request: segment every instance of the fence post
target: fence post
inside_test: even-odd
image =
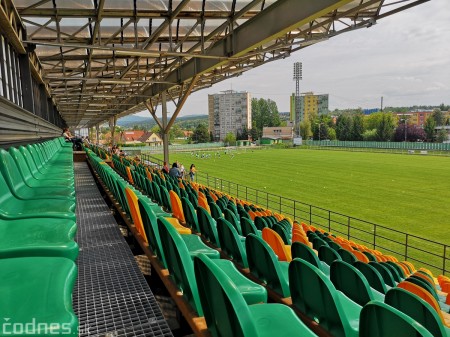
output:
[[[443,263],[443,267],[442,274],[445,275],[446,267],[446,260],[447,256],[446,258],[447,250],[447,245],[444,245]]]
[[[328,232],[331,232],[331,212],[332,211],[328,210]]]
[[[348,236],[348,240],[350,240],[350,233],[351,219],[352,218],[348,217],[348,225],[347,223],[348,227],[348,231],[347,236]]]
[[[376,247],[376,232],[377,226],[378,225],[374,224],[373,237],[373,248],[375,251]]]
[[[269,200],[268,193],[266,193],[266,209],[269,209]]]
[[[406,233],[405,246],[405,252],[404,257],[406,262],[408,256],[408,254],[407,256],[408,250],[408,241],[409,235],[410,234]]]

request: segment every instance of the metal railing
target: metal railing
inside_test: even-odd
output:
[[[400,260],[414,261],[417,267],[424,267],[438,273],[450,274],[450,246],[442,243],[404,232],[351,216],[313,205],[239,184],[201,172],[197,172],[196,177],[197,182],[240,199],[246,200],[257,205],[297,220],[303,221],[332,233],[346,238],[350,240],[354,240],[371,248],[380,250],[384,253],[394,256]],[[161,167],[163,163],[160,159],[147,155],[141,155],[144,161],[152,162]]]

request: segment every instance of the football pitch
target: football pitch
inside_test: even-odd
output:
[[[405,155],[382,153],[295,149],[273,149],[255,150],[248,149],[233,151],[202,151],[171,153],[170,158],[171,162],[178,160],[188,169],[193,162],[199,173],[219,178],[323,208],[436,241],[446,244],[450,244],[450,220],[449,211],[450,189],[450,158],[421,155]]]

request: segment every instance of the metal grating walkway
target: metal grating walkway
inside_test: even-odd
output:
[[[86,162],[75,162],[75,168],[77,207],[77,220],[78,226],[77,241],[81,250],[77,261],[78,269],[78,277],[73,296],[74,309],[79,318],[79,336],[173,336],[158,304],[139,268],[126,242],[122,236],[116,222],[98,189]]]

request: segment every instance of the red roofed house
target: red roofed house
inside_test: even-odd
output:
[[[120,141],[121,143],[126,145],[133,144],[141,143],[142,141],[140,140],[141,138],[146,132],[141,130],[135,130],[131,131],[125,131],[121,132],[120,137]]]

